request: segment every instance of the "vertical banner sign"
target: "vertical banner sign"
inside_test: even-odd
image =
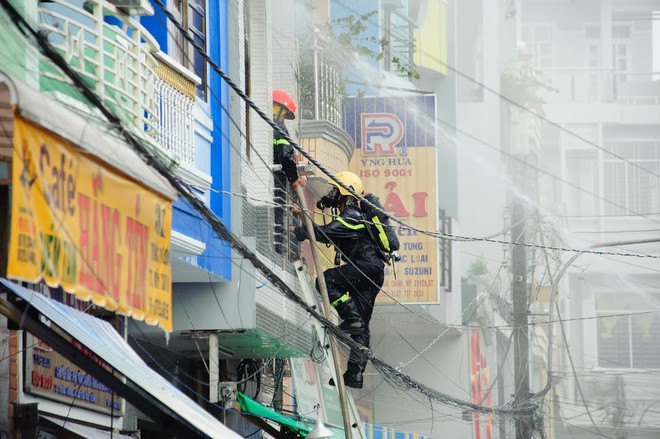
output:
[[[437,231],[439,222],[437,203],[437,157],[435,107],[435,95],[407,97],[373,97],[348,99],[344,107],[344,129],[353,139],[357,148],[350,163],[350,170],[361,177],[365,191],[379,196],[385,210],[392,216],[402,220],[421,230]],[[377,304],[389,304],[396,300],[403,303],[439,303],[439,243],[437,239],[394,223],[402,246],[398,252],[401,261],[386,267],[386,277],[383,287],[384,293],[378,295]]]
[[[59,286],[79,299],[160,327],[167,331],[172,330],[171,305],[171,268],[169,262],[169,247],[172,210],[171,201],[112,171],[99,162],[82,153],[68,142],[21,118],[16,118],[13,155],[13,190],[9,263],[7,269],[8,277],[21,281],[36,282],[43,280],[51,287]]]
[[[480,330],[473,328],[470,332],[470,379],[472,399],[472,403],[484,406],[491,407],[490,376],[490,371],[485,354],[481,351]],[[475,439],[492,439],[492,433],[493,419],[491,413],[485,414],[481,414],[475,411],[474,414]]]

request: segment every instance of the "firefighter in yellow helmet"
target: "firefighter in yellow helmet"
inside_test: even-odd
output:
[[[275,227],[275,249],[277,253],[283,253],[284,207],[287,197],[287,182],[295,192],[298,186],[305,187],[307,180],[305,176],[300,176],[297,169],[297,165],[294,156],[294,148],[286,138],[276,130],[273,130],[273,161],[275,165],[280,165],[281,169],[274,172],[275,201],[281,206],[274,207]],[[286,92],[282,90],[273,90],[273,121],[278,125],[279,129],[289,135],[284,120],[294,120],[297,107],[294,99]]]
[[[370,337],[369,324],[377,296],[384,282],[384,262],[375,243],[370,238],[362,217],[358,201],[354,196],[335,181],[330,180],[331,190],[316,204],[320,208],[336,208],[340,212],[330,223],[321,226],[314,224],[315,237],[318,242],[334,245],[343,264],[329,269],[324,272],[329,299],[343,321],[340,327],[365,349],[369,349]],[[368,360],[359,352],[351,351],[344,379],[346,385],[355,388],[363,388],[363,374]],[[359,177],[354,173],[345,171],[336,174],[335,178],[358,194],[363,195],[363,186]],[[306,230],[303,226],[290,227],[298,241],[302,241],[308,238]]]

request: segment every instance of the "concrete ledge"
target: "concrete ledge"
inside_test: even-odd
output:
[[[334,124],[324,120],[302,120],[301,127],[300,138],[322,138],[338,146],[346,155],[349,161],[352,156],[355,148],[355,145],[351,137],[343,130]]]

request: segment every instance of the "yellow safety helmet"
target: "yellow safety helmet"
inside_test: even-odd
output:
[[[351,188],[358,194],[361,195],[363,191],[363,186],[360,178],[355,174],[351,172],[347,171],[343,171],[336,174],[335,176],[338,181]],[[334,186],[337,187],[341,195],[349,195],[353,196],[351,193],[342,187],[335,181],[331,179],[329,183]]]

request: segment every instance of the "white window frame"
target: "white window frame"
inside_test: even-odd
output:
[[[196,96],[207,102],[207,94],[206,90],[208,78],[208,64],[203,60],[203,71],[197,72],[194,65],[196,52],[193,46],[184,37],[179,35],[179,31],[173,24],[168,24],[169,28],[169,33],[168,40],[171,47],[169,55],[196,75],[200,77],[201,83],[196,88]],[[189,33],[193,38],[199,34],[192,27],[193,18],[191,9],[199,9],[194,6],[195,0],[170,0],[168,3],[169,10],[183,27],[187,29]],[[203,4],[204,26],[201,33],[203,37],[204,49],[208,50],[208,4],[207,0],[200,0]]]
[[[634,365],[634,352],[633,327],[634,323],[633,319],[637,316],[642,316],[649,311],[654,311],[651,309],[644,309],[640,308],[628,309],[623,309],[623,307],[607,308],[600,309],[596,308],[595,313],[597,319],[606,318],[611,318],[607,316],[620,319],[627,318],[627,335],[628,361],[629,365],[626,367],[615,366],[606,364],[601,364],[600,353],[600,334],[597,329],[596,338],[596,361],[600,369],[635,370],[649,370],[660,370],[660,365],[654,368],[650,368],[645,365]],[[619,350],[623,350],[627,346],[619,346]],[[610,290],[608,293],[612,293]],[[658,295],[653,293],[650,294]]]
[[[587,70],[587,99],[590,101],[599,101],[602,87],[602,74],[600,70],[602,66],[602,30],[600,24],[584,24],[584,31],[585,42],[584,53],[585,67]],[[598,37],[590,37],[588,34],[588,29],[598,28]],[[590,49],[595,49],[596,53],[594,57]]]
[[[612,26],[612,66],[615,71],[616,82],[626,82],[628,77],[628,72],[630,72],[630,67],[632,58],[631,55],[631,43],[632,25],[628,24],[618,24]],[[628,38],[619,37],[615,37],[614,34],[615,28],[627,29],[628,34]],[[625,47],[625,56],[620,56],[618,50]],[[622,69],[619,64],[621,61],[625,61],[625,69]]]
[[[553,42],[556,31],[556,27],[554,25],[545,23],[544,24],[538,23],[540,24],[531,24],[523,26],[523,35],[527,34],[527,38],[524,41],[528,51],[532,56],[534,67],[542,69],[552,68],[554,61],[554,46]],[[544,37],[540,38],[539,34],[542,30],[549,31],[550,35],[549,38]],[[542,55],[543,48],[549,48],[549,54]]]
[[[599,164],[599,156],[597,151],[581,149],[568,149],[566,152],[566,168],[567,178],[569,182],[585,190],[581,191],[573,187],[567,188],[567,191],[573,191],[567,194],[566,202],[571,215],[590,216],[599,214],[599,199],[593,195],[598,193],[601,172]],[[589,165],[591,174],[590,181],[585,182],[584,178],[585,174],[579,171],[584,168],[576,169],[570,162],[576,159],[582,159],[580,165]],[[590,194],[584,191],[592,192]]]
[[[654,177],[651,173],[660,174],[660,139],[637,139],[613,142],[607,142],[605,146],[618,156],[622,156],[621,152],[615,147],[627,145],[635,149],[633,158],[626,157],[626,161],[617,158],[609,154],[604,154],[602,167],[603,183],[603,196],[614,203],[604,203],[604,211],[606,215],[619,214],[623,216],[634,214],[656,213],[660,211],[660,200],[657,195],[660,191],[660,178]],[[640,158],[642,144],[651,143],[655,144],[656,154],[654,159]],[[644,199],[642,192],[645,190],[652,194],[656,194],[655,199]],[[637,166],[655,165],[651,172],[646,172]],[[651,181],[651,187],[642,187],[647,181]],[[608,193],[608,187],[615,189],[617,193]],[[642,180],[642,176],[652,178],[649,180]],[[617,171],[613,170],[614,167],[622,168]],[[616,173],[623,174],[617,178]],[[622,206],[618,208],[615,204]],[[646,201],[646,205],[641,204]],[[623,208],[627,209],[621,212]],[[655,184],[653,188],[654,179]]]

